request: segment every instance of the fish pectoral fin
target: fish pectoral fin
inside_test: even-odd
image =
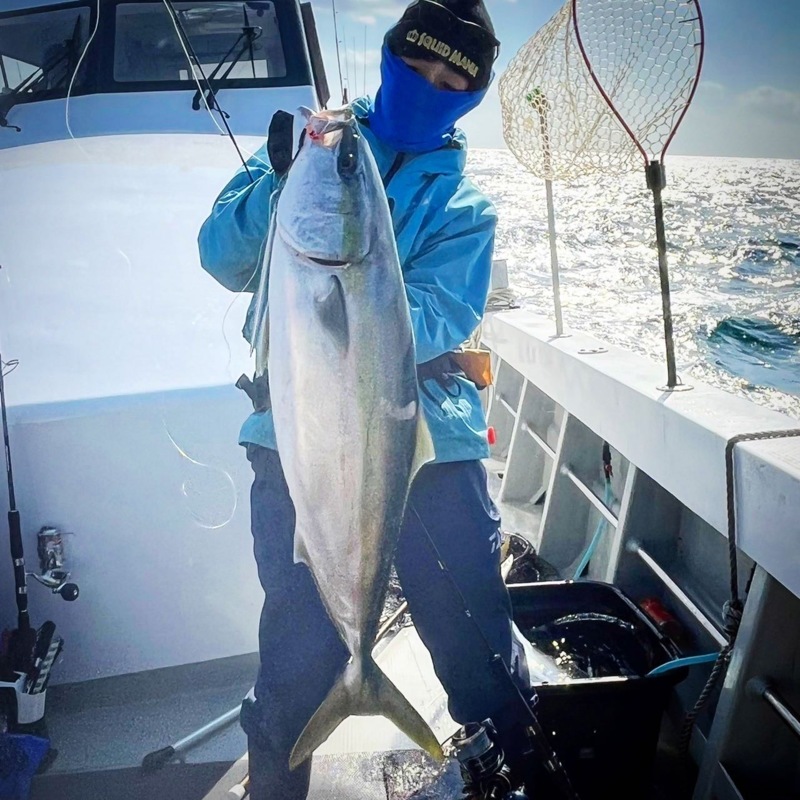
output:
[[[332,275],[329,290],[325,295],[316,299],[316,304],[319,320],[340,348],[346,352],[349,347],[350,333],[344,291],[341,281],[336,275]]]
[[[410,485],[420,468],[425,464],[434,460],[435,456],[435,451],[433,442],[424,414],[420,408],[416,431],[416,443],[414,456],[412,462],[411,473],[409,481]]]
[[[442,762],[443,756],[440,744],[429,726],[372,659],[368,659],[361,669],[353,662],[349,663],[328,695],[307,724],[297,741],[290,756],[289,767],[294,769],[310,757],[315,750],[323,744],[340,723],[352,715],[371,716],[381,715],[389,719],[405,734],[434,758]]]

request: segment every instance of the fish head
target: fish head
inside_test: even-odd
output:
[[[377,197],[374,186],[375,167],[367,144],[359,132],[358,124],[350,108],[313,113],[306,110],[307,123],[302,144],[289,171],[277,207],[277,234],[300,256],[329,268],[342,268],[363,262],[370,251],[372,238],[370,209]]]

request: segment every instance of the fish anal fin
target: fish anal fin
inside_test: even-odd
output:
[[[349,663],[325,699],[306,726],[295,744],[290,757],[289,765],[292,770],[309,758],[316,749],[323,744],[340,723],[352,715],[370,716],[381,715],[389,719],[407,736],[437,760],[444,760],[441,747],[433,732],[425,721],[375,663],[372,659],[367,659],[361,667],[355,662]]]
[[[294,562],[297,563],[302,563],[310,567],[311,560],[307,548],[304,537],[300,535],[297,527],[296,526],[294,536],[293,552]]]
[[[433,441],[426,421],[422,410],[420,407],[416,430],[416,445],[411,467],[411,472],[409,480],[410,485],[420,468],[435,459],[435,451]]]

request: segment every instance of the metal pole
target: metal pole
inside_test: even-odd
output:
[[[686,609],[702,626],[715,641],[722,646],[728,645],[728,640],[714,625],[670,576],[641,546],[637,541],[631,540],[626,547],[629,552],[637,554],[643,562],[662,582],[675,598],[679,600]]]
[[[556,336],[563,336],[563,323],[560,296],[560,284],[559,277],[552,181],[549,176],[545,181],[548,221],[548,227],[551,261],[551,268],[556,327]],[[543,93],[537,87],[528,96],[528,100],[540,116],[540,132],[543,150],[544,169],[545,175],[551,176],[552,172],[552,160],[547,115],[550,105]]]
[[[548,221],[548,226],[551,261],[551,268],[556,326],[556,332],[557,336],[563,336],[563,326],[562,311],[560,297],[560,287],[554,211],[552,184],[552,180],[546,179],[545,184],[547,201]]]
[[[391,628],[402,616],[406,611],[408,607],[408,603],[405,599],[391,616],[383,624],[376,635],[374,644],[377,645]]]
[[[661,190],[667,185],[662,162],[652,161],[647,166],[646,171],[648,188],[653,192],[660,281],[661,287],[662,309],[668,378],[667,389],[671,390],[677,386],[677,378],[674,348],[673,327],[671,310],[670,291],[663,212]]]
[[[205,738],[229,725],[239,717],[241,710],[241,703],[222,715],[203,726],[174,744],[148,754],[143,758],[142,767],[145,771],[151,772],[161,768],[174,758],[182,754]]]
[[[569,465],[565,464],[560,467],[560,473],[568,478],[580,491],[584,495],[594,508],[598,510],[601,514],[610,524],[616,528],[619,524],[619,520],[613,513],[607,504],[598,498],[574,472]]]

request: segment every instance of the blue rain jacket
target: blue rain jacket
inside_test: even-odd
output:
[[[483,314],[490,284],[496,213],[490,201],[462,174],[466,160],[466,139],[458,128],[452,144],[431,152],[406,156],[387,183],[386,178],[399,155],[377,138],[365,124],[360,127],[370,146],[385,184],[412,320],[418,365],[458,348],[477,327]],[[202,267],[230,291],[257,291],[259,261],[268,226],[270,197],[276,183],[264,145],[247,164],[256,182],[252,183],[243,168],[239,170],[218,197],[198,236]],[[472,382],[458,374],[444,386],[432,379],[426,381],[420,394],[424,414],[432,435],[437,463],[488,458],[487,426],[478,391]],[[251,443],[277,450],[272,417],[270,411],[253,413],[245,422],[240,433],[240,444]],[[358,119],[367,118],[370,100],[362,98],[352,104]]]

